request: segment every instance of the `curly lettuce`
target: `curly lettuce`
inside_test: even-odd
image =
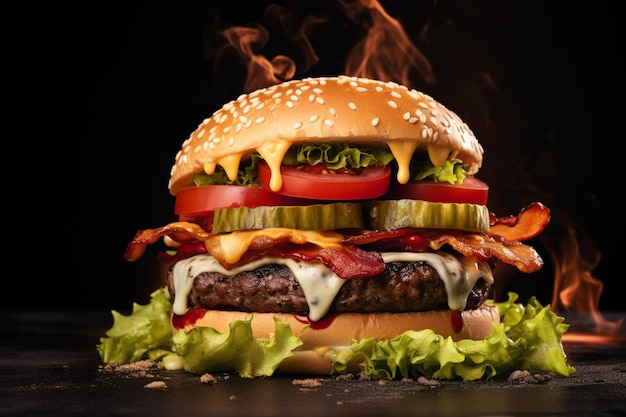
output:
[[[412,378],[423,376],[434,379],[449,380],[460,379],[469,381],[506,375],[517,369],[540,371],[570,376],[576,371],[567,363],[561,340],[569,325],[563,323],[563,318],[556,315],[546,306],[542,306],[533,296],[525,306],[515,302],[519,295],[509,292],[507,301],[496,303],[502,322],[494,325],[492,335],[483,340],[472,340],[466,339],[455,342],[449,337],[445,338],[430,330],[408,331],[390,340],[377,341],[372,338],[356,341],[348,348],[340,352],[333,360],[335,369],[338,373],[345,372],[348,363],[356,358],[361,360],[360,367],[365,374],[377,379]]]
[[[372,338],[356,341],[330,356],[336,373],[346,373],[348,363],[358,362],[362,372],[376,379],[413,378],[420,376],[444,380],[485,380],[507,375],[518,369],[548,372],[570,377],[576,370],[567,363],[561,340],[569,326],[562,319],[532,297],[526,305],[516,302],[518,295],[510,292],[508,300],[496,304],[501,317],[501,323],[495,324],[493,334],[483,340],[466,340],[454,341],[437,334],[430,330],[408,331],[388,340],[378,341]],[[221,333],[209,327],[198,327],[189,331],[179,330],[172,335],[170,324],[171,304],[167,289],[163,288],[152,293],[150,303],[145,306],[134,305],[132,313],[126,316],[113,311],[114,324],[97,347],[103,363],[130,363],[144,358],[159,359],[170,358],[169,362],[178,364],[188,372],[196,374],[207,372],[233,371],[246,378],[272,375],[283,360],[291,356],[302,343],[298,335],[293,334],[288,323],[275,318],[275,331],[270,339],[253,338],[251,324],[254,319],[234,321],[226,332]]]

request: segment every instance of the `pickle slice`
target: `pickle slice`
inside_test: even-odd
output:
[[[243,230],[273,228],[290,228],[302,230],[332,230],[346,228],[363,228],[363,213],[360,203],[339,203],[320,204],[301,206],[261,206],[253,208],[247,207],[228,208],[215,210],[212,230],[214,234]]]
[[[490,225],[489,211],[486,206],[466,203],[436,203],[419,200],[401,199],[399,200],[378,200],[364,203],[366,227],[376,230],[394,230],[404,228],[434,228],[455,229],[480,232],[488,232]]]

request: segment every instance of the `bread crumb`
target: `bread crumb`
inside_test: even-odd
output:
[[[213,384],[217,383],[217,379],[212,375],[208,373],[204,373],[200,378],[200,380],[202,383],[209,384]]]
[[[125,377],[130,378],[151,377],[155,376],[148,371],[153,370],[162,369],[163,367],[162,363],[146,359],[127,364],[125,364],[118,362],[110,363],[100,367],[100,371],[105,372],[116,372],[121,374]]]
[[[321,386],[321,383],[319,379],[314,379],[310,378],[308,379],[294,379],[292,382],[293,385],[300,385],[300,386],[309,388]]]
[[[419,376],[417,380],[417,383],[421,385],[427,386],[431,388],[434,388],[440,386],[441,384],[438,380],[429,379],[423,376]]]
[[[145,385],[144,388],[155,389],[166,389],[167,387],[166,383],[163,381],[154,381]]]
[[[232,401],[239,399],[234,395],[230,395],[229,399]]]
[[[508,382],[514,384],[537,383],[545,383],[549,382],[551,378],[549,374],[536,373],[532,374],[527,370],[515,370],[508,378]]]

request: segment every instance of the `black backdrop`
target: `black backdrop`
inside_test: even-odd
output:
[[[147,302],[149,292],[162,282],[160,266],[155,261],[156,248],[150,248],[144,258],[132,265],[121,258],[126,244],[139,228],[158,227],[173,219],[173,199],[167,190],[170,166],[182,142],[205,116],[240,93],[243,70],[234,59],[215,59],[216,29],[225,25],[270,25],[263,13],[269,2],[232,2],[90,2],[30,4],[14,15],[16,26],[7,36],[5,67],[11,72],[5,79],[10,119],[8,166],[10,211],[5,246],[9,248],[2,308],[92,307],[128,310],[134,301]],[[486,149],[484,166],[479,176],[491,184],[490,206],[499,214],[513,214],[525,203],[539,198],[552,208],[554,221],[549,239],[534,242],[546,260],[546,268],[533,276],[511,277],[507,287],[524,295],[537,294],[544,303],[550,302],[554,269],[548,246],[560,246],[569,226],[579,232],[581,254],[601,252],[600,262],[591,273],[605,285],[599,307],[609,310],[624,309],[619,290],[625,275],[620,263],[624,225],[618,203],[623,153],[622,104],[623,45],[618,32],[618,13],[609,6],[590,3],[482,1],[380,1],[388,13],[401,22],[410,38],[431,62],[438,82],[427,86],[416,76],[416,84],[464,117]],[[282,2],[304,13],[308,8],[328,18],[310,38],[320,60],[309,68],[298,68],[296,76],[342,74],[347,50],[365,34],[365,27],[339,12],[338,2]],[[262,54],[269,56],[293,52],[274,30]]]

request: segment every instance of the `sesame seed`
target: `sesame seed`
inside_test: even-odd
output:
[[[332,120],[328,119],[324,119],[324,124],[329,127],[333,127],[334,124]]]
[[[315,95],[311,94],[311,96],[310,94],[308,98],[309,102],[313,103],[311,102],[315,101]]]
[[[231,129],[231,126],[228,126],[223,129],[223,133],[229,133]]]
[[[263,103],[258,104],[256,108],[257,112],[258,111],[262,110],[265,106],[265,103],[261,102]]]
[[[318,97],[314,100],[319,104],[324,104],[325,102],[323,98],[319,97]]]
[[[388,101],[387,103],[391,108],[396,109],[398,108],[397,103],[393,101]]]
[[[294,103],[292,101],[288,101],[284,104],[286,104],[286,106],[290,108],[294,108]]]
[[[265,121],[265,117],[260,117],[258,118],[254,121],[258,124],[260,124],[264,122]]]
[[[415,124],[418,120],[418,118],[414,117],[409,118],[408,120],[411,124]]]
[[[197,136],[198,138],[202,138],[205,132],[205,131],[206,130],[202,129],[198,132]]]
[[[293,101],[298,101],[299,99],[300,98],[296,95],[294,94],[290,96],[290,99]]]
[[[213,142],[209,142],[209,147],[212,151],[215,147],[215,144]]]
[[[228,146],[232,146],[233,145],[235,140],[234,137],[230,137],[228,142]]]
[[[332,116],[336,116],[336,109],[333,107],[332,106],[329,110],[329,111]]]
[[[318,88],[314,88],[313,91],[317,94],[322,94],[324,91],[322,89]]]
[[[373,120],[372,118],[371,125],[375,127],[379,125],[380,119],[377,117],[376,116]]]
[[[293,127],[295,128],[293,129],[298,129],[302,127],[303,125],[303,123],[299,121],[295,123]]]
[[[378,92],[380,92],[384,89],[380,86],[376,86],[375,90]]]
[[[314,122],[318,120],[319,116],[320,115],[311,115],[309,119],[310,122]]]
[[[422,138],[425,139],[428,137],[428,130],[425,126],[421,133]]]
[[[402,117],[403,117],[404,120],[409,120],[410,118],[410,112],[405,112]]]
[[[393,97],[397,98],[401,98],[402,96],[401,94],[396,91],[392,91],[391,94]]]
[[[244,126],[245,128],[249,128],[252,124],[252,120],[250,119],[249,121],[248,119]]]
[[[197,147],[193,149],[195,150],[192,152],[197,153],[203,148],[201,146],[195,146]]]
[[[242,125],[240,122],[238,123],[237,124],[235,128],[235,132],[239,133],[241,131]]]
[[[353,102],[349,102],[348,104],[349,108],[353,110],[357,110],[357,107],[355,103]]]
[[[367,88],[359,86],[359,87],[356,88],[356,91],[361,92],[366,92],[368,91]]]

